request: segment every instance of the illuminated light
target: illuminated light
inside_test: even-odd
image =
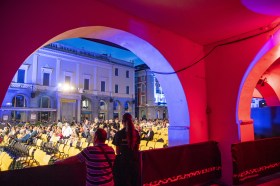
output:
[[[65,84],[63,88],[65,91],[68,91],[70,88],[68,84]]]
[[[279,12],[280,6],[279,1],[275,0],[242,0],[242,4],[247,8],[254,12],[268,15],[272,15],[279,16],[280,14],[280,10]]]
[[[58,90],[65,92],[71,91],[75,90],[75,87],[74,86],[67,83],[66,84],[60,83],[58,85],[59,90],[58,88]]]

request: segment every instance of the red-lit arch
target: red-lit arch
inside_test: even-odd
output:
[[[265,99],[267,106],[280,106],[280,102],[277,95],[274,90],[267,82],[263,82],[262,84],[258,83],[256,87],[256,88],[260,93],[263,97]]]
[[[158,71],[169,72],[174,71],[169,63],[162,55],[159,51],[150,44],[144,40],[130,33],[121,30],[103,26],[88,26],[90,27],[85,27],[73,29],[60,34],[51,39],[41,46],[43,46],[56,41],[71,38],[91,38],[103,40],[111,42],[126,48],[132,52],[145,62],[149,66],[152,71]],[[164,90],[164,91],[168,105],[167,105],[169,112],[169,119],[170,123],[169,132],[169,145],[171,146],[189,143],[189,132],[190,122],[189,115],[188,106],[185,94],[182,86],[177,74],[170,75],[166,76],[164,75],[156,74],[156,76]],[[171,85],[172,83],[172,88],[167,88]],[[179,109],[182,112],[178,112]]]
[[[255,139],[254,138],[253,120],[250,117],[251,108],[250,108],[253,92],[259,80],[264,73],[280,56],[280,32],[279,30],[272,35],[274,36],[270,38],[255,57],[248,68],[243,78],[239,89],[239,93],[237,103],[237,112],[236,117],[239,128],[239,137],[241,141],[246,141]]]

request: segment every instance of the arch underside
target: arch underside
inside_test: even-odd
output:
[[[253,121],[250,117],[251,109],[251,103],[254,89],[256,88],[263,94],[264,98],[268,101],[271,106],[275,104],[277,105],[279,104],[279,100],[273,89],[267,84],[265,89],[263,85],[263,87],[258,83],[262,76],[265,72],[280,56],[280,31],[277,31],[267,42],[258,53],[253,60],[247,70],[244,76],[240,86],[238,99],[237,104],[237,110],[236,115],[237,123],[239,127],[239,137],[241,141],[254,140],[254,134]]]

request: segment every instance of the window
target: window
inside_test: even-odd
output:
[[[84,79],[84,90],[89,90],[89,79]]]
[[[41,97],[39,105],[39,107],[44,108],[51,108],[50,105],[50,98],[45,96],[44,96],[42,97]],[[49,121],[51,115],[50,112],[46,111],[42,112],[38,112],[38,120],[41,121]]]
[[[20,83],[24,83],[25,75],[25,70],[21,69],[18,70],[17,82]]]
[[[129,71],[126,71],[126,78],[129,78]]]
[[[145,93],[146,92],[146,88],[145,84],[142,84],[141,87],[142,93]]]
[[[12,101],[12,106],[15,107],[26,107],[26,100],[24,96],[22,95],[18,95],[14,97]]]
[[[89,99],[86,98],[82,100],[82,109],[85,110],[91,110],[91,103]]]
[[[101,81],[101,92],[105,92],[105,81]]]
[[[145,105],[146,103],[146,97],[147,96],[143,95],[141,97],[141,105]]]
[[[40,103],[40,107],[43,108],[50,108],[50,101],[49,97],[41,97]]]
[[[100,110],[102,111],[106,111],[107,109],[107,105],[105,101],[101,100],[100,99],[99,106]]]
[[[129,94],[129,86],[126,86],[126,94]]]
[[[118,85],[116,83],[115,88],[115,93],[118,93]]]
[[[48,73],[43,73],[43,86],[49,86],[50,84],[49,85],[50,81],[50,74]]]
[[[118,76],[118,68],[115,68],[115,76]]]
[[[129,103],[127,101],[124,106],[125,111],[128,112],[129,110]]]
[[[70,84],[71,82],[71,76],[65,76],[65,82],[66,84]]]
[[[120,110],[120,105],[118,101],[114,101],[113,106],[113,110],[116,111],[116,112]]]
[[[51,76],[53,69],[48,67],[48,65],[45,65],[45,67],[42,67],[41,70],[41,80],[42,80],[41,82],[43,86],[50,86],[51,82]]]

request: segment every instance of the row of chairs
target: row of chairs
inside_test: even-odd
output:
[[[163,128],[159,129],[156,127],[152,127],[153,133],[154,131],[153,141],[160,141],[166,143],[164,144],[168,144],[168,133],[167,128]],[[145,132],[148,132],[149,129],[147,128],[143,128],[144,133]]]
[[[13,159],[8,153],[3,151],[4,152],[0,152],[0,171],[5,171],[9,170],[12,165],[13,161]]]
[[[3,147],[8,145],[9,143],[9,139],[8,135],[5,135],[3,138],[2,142],[0,143],[0,147]]]
[[[167,144],[163,142],[151,141],[141,140],[140,143],[140,149],[141,151],[154,149],[163,148],[167,147]]]
[[[80,149],[78,149],[74,146],[72,146],[65,144],[62,143],[58,145],[58,151],[55,153],[54,154],[55,160],[61,159],[65,159],[65,158],[73,156],[79,153],[80,153]]]
[[[14,166],[10,168],[12,169],[16,169],[30,167],[46,165],[51,164],[52,159],[53,156],[50,155],[45,152],[39,148],[35,146],[33,146],[18,142],[14,140],[9,144],[9,145],[4,148],[4,151],[8,153],[14,160]]]
[[[47,154],[47,153],[40,149],[33,149],[34,150],[33,153],[31,148],[30,151],[31,155],[30,156],[22,157],[21,157],[17,159],[17,163],[20,163],[22,166],[22,168],[31,167],[42,166],[51,164],[51,160],[52,156]]]

